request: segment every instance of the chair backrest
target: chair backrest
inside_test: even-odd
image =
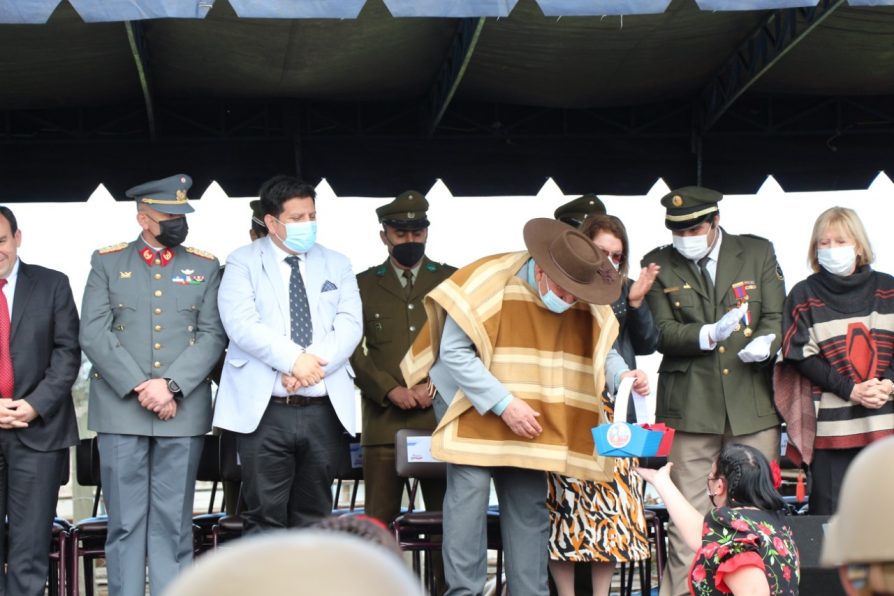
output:
[[[237,449],[237,435],[231,431],[221,430],[219,437],[219,467],[221,480],[233,482],[241,482],[242,478],[241,471],[241,465],[239,461]]]
[[[96,517],[101,496],[101,487],[100,458],[98,448],[98,440],[96,436],[88,439],[83,439],[76,445],[76,475],[78,484],[82,486],[96,486],[92,511],[92,516]]]
[[[434,461],[430,459],[430,443],[431,431],[419,429],[400,429],[395,435],[395,462],[397,475],[402,478],[427,479],[431,478],[436,479],[446,477],[446,463],[441,461]]]

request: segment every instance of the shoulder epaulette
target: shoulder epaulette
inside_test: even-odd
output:
[[[754,239],[756,239],[769,242],[770,241],[766,238],[758,235],[747,233],[743,234],[738,235]]]
[[[98,249],[98,254],[103,255],[115,253],[119,252],[123,250],[128,246],[129,242],[122,242],[117,244],[111,245]]]
[[[199,249],[192,247],[185,247],[185,252],[210,260],[215,260],[216,258],[212,253]]]

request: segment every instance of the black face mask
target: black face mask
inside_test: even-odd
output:
[[[425,243],[415,242],[410,242],[394,245],[392,245],[392,257],[401,265],[408,268],[413,267],[424,255],[425,247]]]
[[[172,248],[178,246],[184,242],[188,233],[188,225],[185,216],[180,218],[165,220],[158,222],[160,227],[160,232],[156,237],[157,241],[168,248]]]

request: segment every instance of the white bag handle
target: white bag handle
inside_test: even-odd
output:
[[[645,420],[638,420],[635,422],[654,423],[655,403],[655,395],[640,396],[631,390],[635,381],[635,376],[629,376],[621,380],[616,395],[613,422],[626,422],[629,399],[633,396],[634,400],[640,399],[644,399],[649,419]],[[641,409],[637,406],[637,410]]]

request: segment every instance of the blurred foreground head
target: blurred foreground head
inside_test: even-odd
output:
[[[420,583],[399,557],[380,545],[350,534],[310,529],[298,531],[275,533],[238,540],[202,557],[171,584],[164,596],[270,596],[286,594],[295,596],[344,595],[362,594],[366,596],[422,596]]]

